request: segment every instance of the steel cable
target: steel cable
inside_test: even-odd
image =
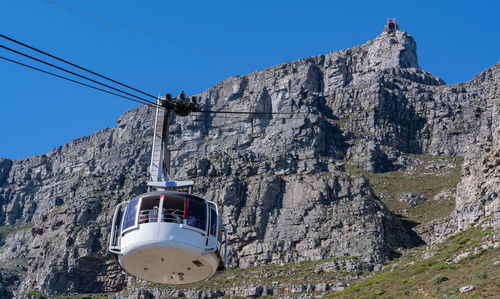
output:
[[[110,91],[94,86],[69,78],[60,75],[32,66],[25,64],[21,62],[17,61],[1,56],[0,55],[0,59],[2,59],[25,67],[45,73],[59,78],[79,84],[88,87],[107,93],[132,101],[137,102],[143,104],[149,105],[154,107],[158,107],[158,105],[149,103],[145,103],[135,99],[119,94]]]
[[[76,73],[48,62],[42,60],[27,54],[21,52],[2,45],[0,45],[0,48],[10,51],[17,54],[31,59],[44,64],[48,65],[52,67],[71,74],[106,87],[125,94],[134,97],[143,101],[151,104],[155,104],[155,102],[140,97],[119,89],[111,86],[107,84],[103,83],[82,75]]]
[[[21,42],[14,39],[6,36],[0,33],[0,37],[8,40],[35,51],[65,63],[100,77],[122,86],[130,89],[145,95],[156,99],[157,97],[142,91],[130,86],[117,81],[88,69],[80,66],[73,63],[41,50],[34,47]]]

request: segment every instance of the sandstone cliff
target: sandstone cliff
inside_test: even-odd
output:
[[[369,172],[405,170],[408,154],[465,155],[463,178],[457,189],[457,208],[451,216],[453,226],[436,229],[443,236],[473,221],[487,217],[499,209],[499,106],[498,93],[500,65],[495,65],[468,82],[451,85],[419,68],[415,41],[407,32],[383,32],[373,40],[353,48],[282,64],[242,76],[228,78],[198,95],[206,110],[221,110],[295,113],[291,115],[274,115],[270,118],[230,117],[202,114],[172,120],[172,172],[177,179],[192,179],[196,181],[196,193],[220,203],[230,239],[229,265],[236,267],[335,257],[354,257],[370,270],[393,257],[397,248],[412,247],[422,243],[422,239],[394,215],[374,193],[367,178],[346,173],[345,164],[350,163]],[[53,294],[120,291],[129,282],[106,252],[109,229],[114,206],[123,200],[144,192],[152,138],[153,110],[145,105],[121,115],[116,127],[74,140],[46,154],[13,161],[0,158],[0,221],[2,231],[0,295],[9,296],[37,289]],[[490,219],[498,226],[498,212]]]

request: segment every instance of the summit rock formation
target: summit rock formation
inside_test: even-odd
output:
[[[367,177],[349,174],[345,167],[352,165],[368,172],[404,171],[413,155],[428,153],[432,155],[465,156],[461,182],[457,188],[457,206],[447,222],[434,225],[432,240],[436,241],[474,222],[494,214],[490,221],[499,227],[499,97],[500,64],[496,64],[467,82],[451,85],[419,68],[415,40],[397,26],[388,26],[373,40],[353,48],[282,64],[241,76],[230,77],[198,95],[205,110],[222,110],[287,113],[266,118],[253,116],[225,117],[203,114],[173,118],[171,129],[172,174],[177,180],[191,179],[196,182],[195,193],[215,201],[222,207],[223,221],[229,231],[229,267],[238,267],[330,258],[353,258],[365,269],[375,269],[396,255],[396,249],[417,246],[425,241],[389,209],[374,192]],[[131,282],[106,252],[109,230],[114,208],[119,202],[145,192],[153,128],[154,110],[147,106],[140,106],[119,117],[117,126],[75,140],[46,154],[18,160],[0,159],[0,223],[1,227],[0,268],[0,297],[20,296],[37,288],[47,294],[117,292]]]

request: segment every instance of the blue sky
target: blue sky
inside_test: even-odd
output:
[[[241,75],[284,62],[355,46],[374,38],[381,32],[388,17],[395,17],[402,30],[409,32],[416,39],[420,66],[450,84],[469,80],[475,75],[499,61],[500,35],[499,1],[258,1],[163,1],[97,0],[75,1],[53,0],[62,4],[148,32],[202,51],[197,51],[161,41],[64,9],[41,0],[2,0],[0,12],[0,33],[19,40],[155,95],[167,92],[176,94],[184,89],[189,95],[200,92],[230,76]],[[14,159],[45,153],[75,138],[89,134],[105,127],[115,127],[117,116],[139,104],[130,102],[5,62],[0,60],[0,156]],[[0,48],[0,55],[26,61],[4,50]],[[11,43],[2,40],[0,44],[11,47]]]

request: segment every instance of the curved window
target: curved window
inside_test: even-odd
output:
[[[194,197],[189,197],[187,212],[187,220],[186,224],[200,229],[206,232],[206,204],[204,200]]]
[[[217,213],[214,207],[211,207],[210,210],[210,235],[214,236],[214,237],[216,236],[217,226]]]
[[[126,229],[130,227],[135,226],[135,221],[139,199],[140,198],[135,198],[131,200],[127,206],[127,208],[124,217],[123,223],[122,232],[126,230]]]

